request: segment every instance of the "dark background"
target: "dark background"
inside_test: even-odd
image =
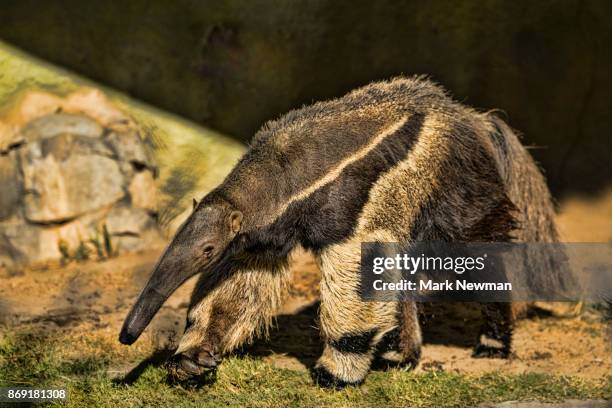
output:
[[[102,1],[63,0],[2,0],[0,7],[0,38],[50,62],[63,66],[150,103],[247,142],[262,123],[302,104],[340,95],[359,85],[400,74],[426,74],[449,89],[456,99],[483,110],[498,108],[506,112],[510,125],[524,133],[524,140],[546,171],[551,188],[558,198],[569,192],[598,192],[610,184],[612,148],[611,138],[612,52],[612,2],[603,0],[472,1],[270,0],[213,1],[110,0]]]

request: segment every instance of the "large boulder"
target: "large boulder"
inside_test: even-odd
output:
[[[92,256],[113,256],[119,251],[128,251],[141,249],[160,239],[157,223],[156,180],[158,172],[141,130],[134,122],[128,119],[118,122],[120,126],[104,123],[81,110],[77,112],[47,112],[27,120],[21,127],[0,135],[0,239],[0,264],[23,264],[62,258],[67,261],[77,253],[80,258]]]

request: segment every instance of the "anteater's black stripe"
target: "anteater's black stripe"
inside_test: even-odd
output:
[[[289,248],[298,242],[308,249],[318,250],[342,241],[351,235],[358,221],[359,214],[368,199],[369,191],[383,173],[391,169],[406,158],[417,139],[424,120],[424,114],[413,114],[398,131],[387,137],[363,158],[349,165],[343,169],[338,178],[319,189],[305,199],[292,203],[280,217],[269,227],[257,232],[252,242],[258,242],[258,247],[249,249],[258,251],[274,248],[280,251],[284,248]]]
[[[328,341],[330,346],[343,353],[351,353],[364,354],[369,352],[372,340],[376,333],[375,329],[364,332],[344,335],[340,339]]]

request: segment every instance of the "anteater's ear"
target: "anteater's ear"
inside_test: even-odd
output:
[[[230,214],[229,218],[230,228],[233,233],[236,234],[240,231],[243,218],[243,216],[242,212],[238,211],[232,211]]]
[[[192,198],[193,201],[192,202],[194,212],[198,204],[197,200],[194,198]]]

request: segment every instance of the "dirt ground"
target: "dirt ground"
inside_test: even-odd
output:
[[[479,311],[472,305],[436,305],[425,305],[423,312],[424,347],[422,360],[417,370],[441,370],[459,373],[480,373],[494,371],[509,373],[538,372],[573,375],[589,378],[600,378],[612,373],[612,343],[609,328],[599,311],[579,305],[543,305],[550,313],[540,311],[519,322],[515,331],[513,356],[509,360],[473,359],[470,355],[479,322]],[[157,248],[136,254],[125,255],[102,262],[73,263],[66,266],[51,264],[23,270],[0,270],[0,323],[13,327],[32,327],[60,333],[74,343],[73,353],[83,352],[77,345],[83,336],[116,339],[124,317],[145,281],[161,251]],[[279,367],[302,370],[314,363],[321,350],[316,320],[319,271],[310,256],[301,252],[293,264],[294,280],[290,296],[277,319],[277,323],[268,340],[259,340],[243,352],[261,357]],[[570,242],[609,242],[612,238],[612,191],[594,200],[573,199],[563,203],[558,220],[564,240]],[[133,347],[145,354],[174,345],[182,332],[191,289],[195,283],[192,279],[170,298],[140,340]],[[138,362],[119,362],[111,371],[112,375],[119,376],[129,372]],[[117,347],[125,347],[114,341]]]

